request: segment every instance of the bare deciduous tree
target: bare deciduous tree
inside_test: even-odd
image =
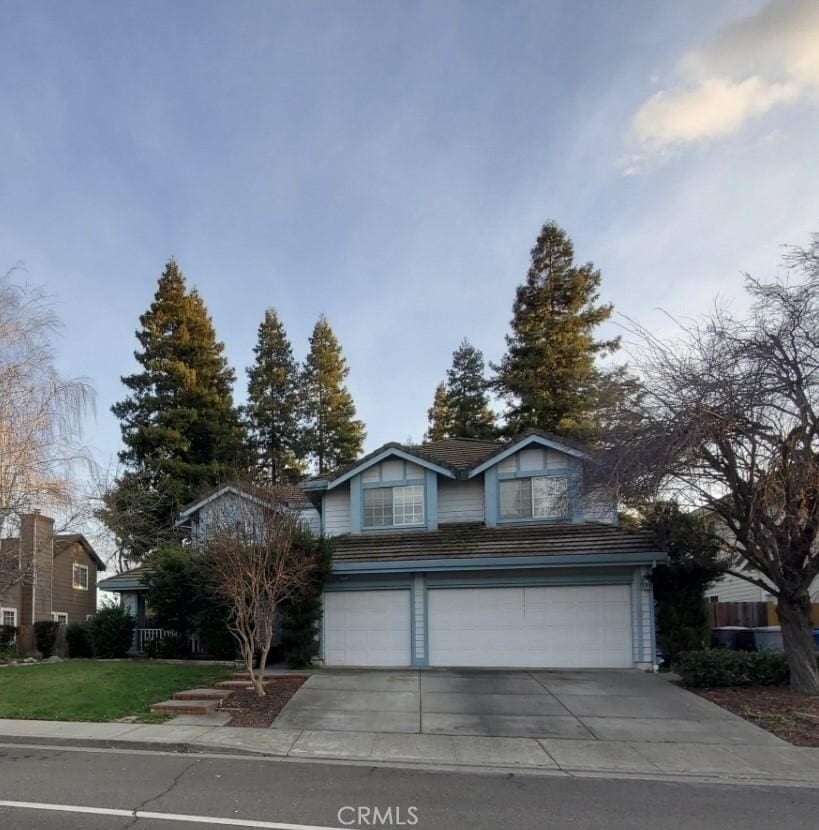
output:
[[[317,560],[299,519],[289,511],[274,504],[249,504],[238,499],[219,515],[211,515],[208,536],[204,546],[206,572],[213,590],[229,606],[228,627],[238,642],[245,665],[258,695],[264,696],[264,671],[275,633],[281,604],[305,588],[317,566]],[[258,653],[258,669],[254,664]]]
[[[746,277],[753,304],[748,315],[741,318],[719,307],[698,323],[682,325],[682,335],[674,341],[662,340],[635,323],[631,329],[638,342],[633,350],[643,385],[612,426],[607,449],[597,457],[596,473],[619,488],[626,499],[653,497],[659,492],[701,506],[727,528],[735,574],[776,596],[793,689],[806,693],[819,694],[815,648],[811,633],[809,587],[819,572],[819,235],[810,247],[788,256],[785,273],[770,283]],[[751,573],[735,570],[742,559],[754,568]]]
[[[75,504],[76,484],[75,473],[79,464],[91,465],[90,455],[80,443],[83,418],[93,404],[93,392],[87,380],[64,378],[56,368],[53,340],[61,324],[41,290],[12,282],[13,271],[0,277],[0,539],[15,530],[18,516],[35,508],[72,513]],[[0,557],[0,593],[26,576],[15,555]]]

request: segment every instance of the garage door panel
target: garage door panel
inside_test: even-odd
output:
[[[326,664],[336,666],[388,666],[403,667],[411,664],[410,648],[411,629],[410,616],[410,592],[406,590],[374,590],[326,592],[324,599],[324,651]]]
[[[630,667],[632,663],[630,590],[627,586],[576,586],[554,587],[429,589],[429,652],[431,665],[534,667]]]

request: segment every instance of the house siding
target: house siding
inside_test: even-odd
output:
[[[69,623],[85,621],[86,616],[95,613],[97,604],[96,576],[97,572],[95,563],[79,543],[73,543],[54,558],[52,611],[67,613]],[[75,562],[88,568],[88,590],[78,590],[73,587],[73,566]]]
[[[323,501],[323,519],[324,533],[329,536],[333,536],[352,532],[351,531],[350,486],[346,484],[324,494]]]
[[[484,490],[483,475],[474,479],[463,481],[452,480],[440,477],[438,481],[438,524],[462,522],[484,522]]]

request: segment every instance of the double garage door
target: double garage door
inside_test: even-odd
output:
[[[627,585],[592,586],[428,589],[427,652],[430,666],[509,667],[629,667],[633,666],[630,591]],[[332,666],[409,666],[411,662],[411,595],[409,590],[332,591],[325,594],[324,629],[325,663]]]

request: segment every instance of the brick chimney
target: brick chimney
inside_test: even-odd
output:
[[[21,589],[21,615],[20,624],[30,624],[36,621],[51,619],[52,601],[53,555],[54,520],[35,511],[20,518],[21,565],[29,570]]]

